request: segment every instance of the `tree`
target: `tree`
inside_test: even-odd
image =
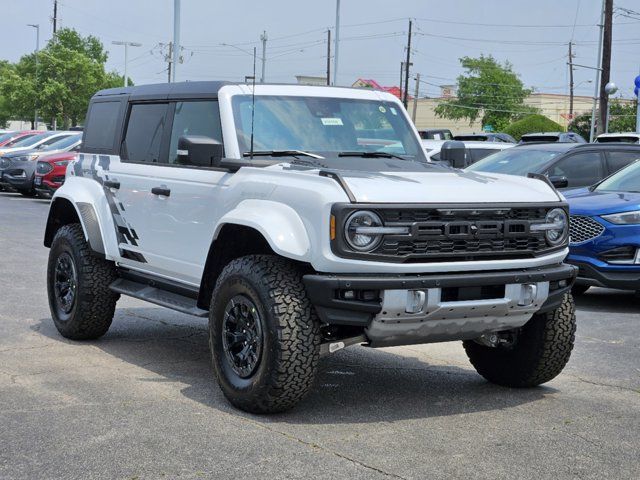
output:
[[[610,105],[610,109],[609,132],[632,132],[636,131],[636,121],[637,103],[633,102],[622,102],[618,99],[613,99]],[[581,134],[585,139],[589,139],[591,126],[591,113],[589,112],[576,116],[569,126],[569,130]],[[598,115],[596,115],[596,128],[598,124]]]
[[[106,73],[104,65],[108,57],[101,42],[93,36],[83,37],[73,29],[61,29],[38,54],[39,66],[37,80],[35,73],[35,54],[26,55],[21,58],[0,81],[0,91],[5,99],[9,110],[14,117],[23,119],[32,118],[36,105],[43,119],[56,119],[66,128],[83,120],[85,115],[89,100],[96,91],[122,84],[122,77],[115,72]]]
[[[452,120],[467,119],[470,124],[480,118],[484,127],[490,125],[496,130],[501,130],[514,120],[538,111],[534,108],[524,105],[524,99],[531,94],[532,90],[526,89],[508,61],[501,65],[491,56],[482,55],[478,58],[463,57],[459,60],[466,72],[457,78],[457,97],[440,104],[436,107],[435,112],[438,116]]]
[[[512,136],[518,141],[521,139],[522,135],[529,133],[559,131],[565,130],[562,126],[543,115],[539,114],[534,114],[522,118],[506,127],[503,131]]]

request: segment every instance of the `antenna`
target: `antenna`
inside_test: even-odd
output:
[[[250,159],[253,159],[254,145],[254,128],[255,106],[255,95],[256,73],[256,46],[253,49],[253,66],[252,89],[252,104],[251,125],[250,148]]]

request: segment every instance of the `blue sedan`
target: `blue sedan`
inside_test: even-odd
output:
[[[574,294],[582,294],[591,286],[640,291],[640,160],[617,172],[593,187],[571,190],[563,192],[569,203],[571,216],[570,227],[570,253],[566,261],[579,267],[578,279],[573,289]]]

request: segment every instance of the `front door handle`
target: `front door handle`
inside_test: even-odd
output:
[[[171,190],[164,186],[160,186],[162,187],[154,187],[151,189],[151,193],[155,195],[157,195],[169,197],[170,195]]]
[[[120,182],[116,180],[105,180],[103,183],[104,187],[108,188],[119,189],[120,187]]]

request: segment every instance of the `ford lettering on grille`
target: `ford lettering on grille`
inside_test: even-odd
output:
[[[411,227],[411,236],[415,239],[421,240],[436,239],[450,239],[457,240],[487,238],[514,237],[530,236],[530,222],[519,220],[508,220],[506,221],[460,221],[440,222],[436,221],[426,222],[416,222]]]

